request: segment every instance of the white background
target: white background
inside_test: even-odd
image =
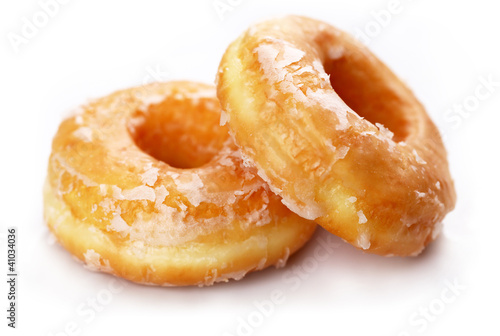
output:
[[[377,23],[375,12],[388,9],[390,1],[289,1],[221,0],[232,9],[218,14],[212,0],[194,1],[123,1],[71,0],[60,8],[37,33],[15,49],[9,40],[15,33],[21,36],[25,18],[32,22],[42,9],[36,0],[2,1],[0,7],[1,39],[0,69],[1,223],[1,329],[6,331],[6,310],[7,305],[5,232],[7,226],[17,226],[19,232],[18,329],[7,333],[15,335],[217,335],[442,335],[499,334],[499,233],[499,170],[500,77],[499,8],[497,2],[488,0],[462,1],[400,0],[399,12]],[[457,208],[445,219],[443,234],[418,258],[386,258],[365,254],[335,238],[330,245],[333,249],[326,259],[314,259],[319,239],[327,240],[328,234],[320,228],[309,244],[281,270],[272,269],[252,274],[240,281],[203,288],[153,288],[118,281],[113,276],[89,272],[51,239],[43,222],[41,190],[52,137],[64,115],[79,104],[119,89],[156,80],[187,79],[212,83],[220,58],[228,44],[251,23],[265,18],[286,14],[301,14],[326,21],[352,33],[367,31],[371,36],[364,42],[414,90],[446,137],[450,163],[458,194]],[[269,302],[276,288],[284,294],[284,302],[266,306],[266,317],[256,307],[256,303]],[[476,89],[489,78],[496,82],[488,97],[475,98]],[[468,104],[469,112],[461,115],[453,109],[456,104]],[[460,284],[454,293],[447,289],[452,282]],[[97,308],[90,308],[88,300],[97,299]],[[121,290],[112,294],[108,287],[113,285]],[[442,301],[443,290],[449,299]]]

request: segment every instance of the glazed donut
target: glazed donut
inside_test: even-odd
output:
[[[288,257],[308,241],[315,229],[316,223],[301,218],[287,209],[256,174],[253,168],[244,167],[238,150],[229,136],[227,128],[219,126],[220,110],[214,86],[186,82],[169,82],[152,84],[117,92],[88,104],[62,123],[53,141],[44,193],[45,218],[50,229],[63,246],[92,269],[110,273],[138,283],[164,286],[207,285],[230,279],[240,279],[248,272],[265,268],[271,265],[283,266]]]
[[[329,25],[309,18],[290,16],[254,25],[229,46],[221,61],[217,77],[218,96],[223,110],[222,124],[229,122],[230,130],[248,165],[257,167],[260,175],[282,199],[287,207],[304,218],[313,220],[358,248],[375,254],[405,256],[419,254],[429,242],[435,238],[446,213],[453,209],[456,199],[453,182],[449,174],[446,152],[437,129],[411,91],[379,60],[367,49],[347,34]]]

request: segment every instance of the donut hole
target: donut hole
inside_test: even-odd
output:
[[[378,122],[394,133],[394,141],[402,141],[408,136],[410,123],[406,116],[410,113],[403,113],[402,109],[411,108],[408,102],[407,92],[396,91],[395,87],[391,87],[389,82],[392,78],[384,77],[385,72],[376,65],[368,60],[366,55],[359,52],[347,53],[338,58],[327,58],[324,65],[325,70],[330,76],[330,82],[333,88],[343,101],[353,110],[359,115],[374,124]]]
[[[172,96],[158,104],[150,105],[146,111],[137,111],[132,117],[128,124],[129,131],[136,145],[143,151],[156,159],[176,168],[187,169],[198,168],[210,162],[222,148],[229,135],[227,128],[219,126],[220,114],[220,107],[215,98],[203,98],[191,99]]]

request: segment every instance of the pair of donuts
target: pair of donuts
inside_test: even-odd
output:
[[[454,206],[455,194],[446,159],[446,153],[438,132],[422,106],[407,87],[377,58],[348,35],[322,22],[302,17],[291,16],[254,25],[229,46],[221,61],[215,87],[191,82],[157,83],[121,91],[91,102],[61,124],[53,142],[44,194],[45,217],[50,229],[65,248],[92,269],[113,274],[138,283],[164,286],[205,285],[241,278],[248,272],[285,264],[286,260],[309,240],[318,224],[364,251],[382,255],[417,255],[439,232],[439,223]]]

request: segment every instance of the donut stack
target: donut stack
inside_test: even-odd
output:
[[[318,224],[363,251],[385,256],[417,256],[438,234],[444,217],[454,206],[456,198],[443,144],[438,131],[413,93],[372,53],[349,35],[325,23],[304,17],[291,16],[260,23],[251,27],[229,46],[221,61],[215,86],[189,82],[156,83],[117,92],[83,106],[61,124],[53,142],[44,194],[45,217],[49,227],[62,245],[91,269],[113,274],[138,283],[164,286],[207,285],[230,279],[240,280],[246,273],[272,266],[283,267],[289,257],[309,240]]]

